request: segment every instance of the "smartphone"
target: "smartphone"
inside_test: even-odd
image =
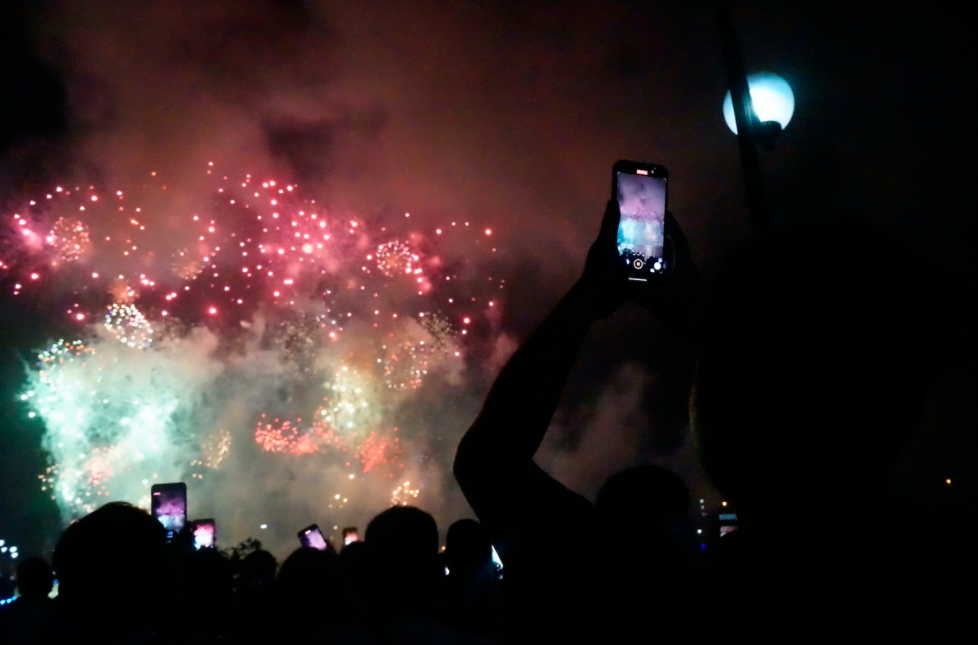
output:
[[[201,519],[193,521],[192,526],[192,531],[195,550],[199,550],[203,548],[216,548],[216,523],[214,519],[207,519]]]
[[[722,537],[727,534],[737,529],[738,525],[738,519],[736,513],[720,513],[718,516],[718,537]]]
[[[628,266],[628,277],[629,281],[646,282],[652,274],[665,273],[670,270],[665,235],[665,218],[667,199],[668,172],[665,167],[653,164],[622,160],[615,163],[613,167],[612,197],[618,201],[621,217],[617,240],[620,259]]]
[[[343,542],[344,546],[348,545],[354,542],[358,541],[358,533],[356,527],[348,527],[343,529],[342,533],[343,537]]]
[[[154,484],[151,488],[151,507],[152,515],[166,528],[168,541],[178,534],[187,524],[187,493],[186,484],[182,483]]]
[[[491,546],[491,558],[494,566],[497,571],[503,570],[503,564],[494,546]]]
[[[317,524],[311,524],[311,525],[299,531],[297,535],[302,546],[315,548],[319,550],[327,550],[327,542]]]

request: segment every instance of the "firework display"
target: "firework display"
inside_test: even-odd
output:
[[[78,260],[83,254],[87,253],[90,247],[89,231],[88,226],[78,219],[69,217],[60,217],[54,224],[46,241],[53,247],[60,258],[65,261]]]
[[[153,330],[150,324],[133,304],[114,304],[109,307],[105,317],[105,326],[108,331],[121,342],[132,348],[145,348],[151,346]]]
[[[478,325],[489,326],[487,313],[497,306],[506,281],[478,272],[469,257],[486,266],[496,257],[490,230],[461,220],[418,231],[410,218],[369,225],[363,218],[337,213],[301,194],[297,186],[253,177],[218,176],[212,164],[207,170],[214,187],[195,210],[180,211],[167,205],[168,185],[153,173],[139,194],[62,185],[0,220],[0,288],[65,313],[60,332],[80,340],[59,340],[39,354],[21,399],[44,425],[43,445],[51,461],[39,480],[68,520],[89,511],[106,498],[145,504],[150,484],[165,481],[210,481],[210,474],[249,460],[313,460],[331,474],[322,484],[333,504],[361,494],[375,497],[375,505],[404,503],[419,496],[418,473],[385,495],[370,481],[401,481],[417,461],[405,458],[425,439],[422,426],[403,412],[430,380],[462,366]],[[453,260],[446,249],[451,239],[466,249],[465,260]]]

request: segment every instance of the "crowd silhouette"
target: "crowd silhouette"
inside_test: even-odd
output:
[[[145,511],[123,503],[109,503],[69,526],[58,541],[50,567],[40,558],[25,559],[17,571],[20,598],[0,610],[0,639],[4,643],[598,643],[757,641],[804,642],[860,636],[880,640],[949,626],[953,617],[959,559],[949,523],[914,512],[893,488],[893,468],[921,413],[925,393],[943,350],[940,288],[925,270],[906,271],[900,262],[909,255],[866,220],[851,218],[781,228],[743,247],[725,264],[710,296],[705,296],[681,231],[670,216],[665,230],[675,258],[674,272],[639,287],[623,279],[617,252],[618,204],[611,200],[581,278],[501,370],[478,417],[460,441],[453,474],[477,517],[451,524],[443,552],[433,516],[405,505],[384,510],[370,521],[363,540],[335,549],[298,548],[280,565],[255,543],[231,555],[167,541],[163,527]],[[563,486],[534,462],[590,325],[617,310],[628,299],[657,315],[698,366],[691,391],[691,427],[706,472],[738,518],[737,527],[702,550],[693,528],[689,490],[677,474],[647,463],[610,476],[593,502]],[[602,548],[589,547],[590,536],[606,535]],[[505,565],[502,576],[493,562],[494,546]],[[60,592],[50,601],[54,567]]]

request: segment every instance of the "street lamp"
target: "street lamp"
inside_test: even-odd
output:
[[[777,122],[783,130],[791,120],[795,104],[793,91],[787,81],[777,74],[766,72],[759,72],[747,76],[747,83],[753,109],[757,119],[761,124],[768,122]],[[723,115],[726,123],[734,135],[738,133],[731,94],[728,90],[723,103]]]

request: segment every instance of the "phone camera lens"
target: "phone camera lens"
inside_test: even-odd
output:
[[[636,259],[633,264],[636,269],[640,269],[644,266],[644,262],[640,259]]]

